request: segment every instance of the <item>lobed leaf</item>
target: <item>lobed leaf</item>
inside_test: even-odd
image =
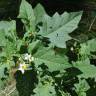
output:
[[[41,30],[37,33],[40,35],[50,38],[50,40],[53,44],[54,45],[61,48],[65,48],[66,46],[65,42],[70,39],[72,38],[69,36],[69,32],[70,33],[75,30],[78,26],[78,24],[81,18],[82,14],[82,12],[77,12],[69,13],[65,12],[64,14],[60,15],[57,13],[56,13],[51,17],[47,15],[43,8],[39,5],[34,9],[36,10],[34,10],[36,17],[37,15],[37,24],[41,23],[43,24],[38,26],[40,29]],[[38,13],[40,9],[38,8],[41,8],[41,13],[43,14],[38,15],[37,11]]]

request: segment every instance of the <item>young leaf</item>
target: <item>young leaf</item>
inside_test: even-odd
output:
[[[35,28],[35,18],[34,13],[32,7],[26,0],[22,0],[20,8],[20,10],[18,18],[21,18],[22,21],[25,25],[26,30],[32,32],[34,32]]]
[[[44,15],[45,14],[46,14],[45,10],[41,4],[39,4],[34,8],[34,12],[36,19],[36,24],[38,24],[38,22],[41,22]]]

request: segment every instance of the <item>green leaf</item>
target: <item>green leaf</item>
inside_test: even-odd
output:
[[[83,73],[79,75],[80,77],[87,78],[92,78],[96,77],[96,67],[95,66],[90,64],[90,62],[89,58],[84,59],[86,60],[77,61],[76,63],[73,63],[73,66],[79,69],[79,70]]]
[[[75,84],[74,87],[75,85],[75,90],[78,96],[87,96],[86,91],[90,89],[90,87],[86,80],[83,79],[82,81],[80,78],[79,83]]]
[[[22,0],[20,8],[20,10],[18,18],[21,18],[22,22],[25,24],[26,30],[27,31],[33,32],[35,29],[35,18],[34,13],[32,7],[26,0]]]
[[[35,90],[36,94],[33,96],[56,96],[55,93],[56,95],[55,90],[54,86],[50,85],[51,84],[46,84],[44,85],[40,84]]]
[[[7,32],[11,31],[15,32],[13,31],[16,31],[16,21],[12,20],[13,21],[0,21],[0,29],[3,29],[6,33],[7,35]]]
[[[17,48],[16,46],[18,53],[20,50],[20,49],[23,44],[23,40],[18,39],[16,42]]]
[[[9,76],[5,74],[5,67],[6,68],[9,70],[7,71],[6,72],[9,73],[9,71],[14,64],[14,62],[5,62],[1,63],[0,61],[0,88],[1,90],[3,88],[6,83],[7,85],[7,81],[10,77]],[[5,80],[2,80],[1,78],[5,78]],[[11,64],[10,65],[10,63],[11,63]]]
[[[33,42],[29,44],[28,48],[28,52],[33,54],[35,50],[37,50],[39,46],[40,42],[38,39],[37,41],[33,41]]]
[[[15,55],[16,49],[16,41],[17,37],[16,32],[16,23],[13,19],[12,21],[0,21],[0,41],[1,39],[0,45],[2,50],[0,50],[0,89],[4,87],[4,86],[7,82],[7,81],[9,78],[9,76],[5,74],[5,69],[6,67],[9,71],[11,67],[15,65],[14,62],[13,60],[12,62],[12,57],[14,53]],[[1,80],[1,78],[6,78],[3,80]]]
[[[55,54],[54,50],[51,49],[53,48],[48,47],[50,48],[46,48],[41,45],[38,49],[37,52],[33,55],[35,59],[34,63],[35,61],[35,65],[38,69],[38,66],[42,64],[42,63],[46,65],[47,66],[49,71],[56,71],[59,70],[57,71],[63,70],[67,68],[72,67],[71,64],[68,63],[68,58],[64,55],[66,54],[60,54],[62,55],[58,54]]]
[[[9,21],[0,21],[0,42],[1,40],[0,45],[1,46],[5,46],[8,40],[11,42],[15,42],[16,40],[16,23],[13,19],[12,21],[7,22]]]
[[[0,63],[0,79],[3,77],[5,77],[4,70],[7,66],[8,65]]]
[[[36,19],[36,24],[38,24],[38,22],[41,22],[43,18],[44,14],[46,14],[45,10],[41,4],[39,4],[34,8],[34,12]]]
[[[90,52],[95,52],[96,50],[96,39],[91,39],[93,40],[90,40],[86,42],[81,44],[81,48],[80,49],[79,54],[84,57],[84,56],[87,57],[90,55]]]
[[[0,46],[5,46],[6,44],[5,34],[4,30],[1,30],[0,28],[0,39],[1,43],[0,41]]]
[[[69,36],[69,32],[70,33],[75,30],[78,26],[78,24],[81,18],[82,14],[82,12],[77,12],[69,13],[65,12],[64,14],[60,15],[57,13],[52,17],[51,17],[46,14],[43,15],[42,21],[43,25],[38,27],[40,28],[40,31],[37,33],[39,34],[46,37],[50,38],[50,41],[56,46],[61,48],[65,48],[66,46],[65,42],[70,39],[72,38]]]
[[[6,54],[7,59],[8,58],[12,58],[13,54],[17,53],[16,52],[16,45],[14,43],[8,42],[7,41],[5,48],[4,46],[3,50]]]
[[[0,41],[1,39],[0,45],[2,49],[2,53],[1,51],[0,55],[1,53],[0,58],[2,57],[11,58],[13,57],[11,57],[12,55],[13,54],[16,52],[16,42],[17,38],[16,31],[16,23],[13,19],[12,21],[7,22],[9,21],[1,21],[0,24],[1,25],[0,28]]]
[[[52,78],[48,76],[45,76],[45,78],[44,77],[38,80],[40,80],[39,83],[36,88],[34,90],[35,95],[34,96],[58,96],[56,95],[55,88],[53,84],[53,81]],[[42,84],[43,81],[45,84]],[[49,80],[47,81],[47,80]],[[49,81],[49,82],[48,82]]]

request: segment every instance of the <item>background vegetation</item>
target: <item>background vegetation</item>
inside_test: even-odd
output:
[[[2,0],[0,2],[0,20],[1,18],[0,27],[0,40],[2,41],[0,44],[0,87],[1,89],[0,96],[5,96],[6,93],[9,96],[44,96],[42,95],[49,96],[95,96],[96,94],[95,89],[96,91],[96,79],[95,81],[96,75],[96,38],[96,1],[94,0],[67,0],[26,0],[30,3],[25,2],[25,0],[14,0],[16,1],[10,0],[6,1]],[[24,62],[29,64],[32,70],[25,70],[24,74],[18,70],[19,63]],[[27,52],[28,57],[31,53],[31,59],[34,61],[27,60],[29,61],[24,60],[24,57]],[[81,10],[83,12],[83,16],[82,14]],[[62,29],[59,27],[62,26]],[[41,5],[37,4],[41,3]]]

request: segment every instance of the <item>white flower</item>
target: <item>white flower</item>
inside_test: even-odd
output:
[[[70,48],[72,52],[74,49],[73,47]]]
[[[28,60],[30,62],[34,61],[34,57],[30,56],[32,55],[27,53],[24,55],[24,60]]]
[[[26,60],[29,60],[31,58],[31,54],[30,56],[27,52],[24,56],[25,61]]]
[[[20,70],[22,73],[23,75],[26,69],[27,69],[27,65],[24,63],[20,63],[18,70]]]

